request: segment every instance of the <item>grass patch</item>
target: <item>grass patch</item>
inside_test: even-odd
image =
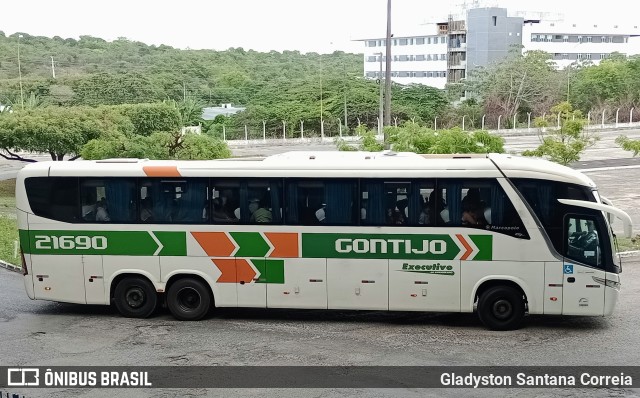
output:
[[[1,259],[14,265],[20,266],[21,262],[19,256],[14,256],[14,242],[18,240],[17,222],[15,218],[11,219],[0,215],[0,259]]]
[[[15,219],[15,204],[16,206],[15,197],[15,179],[8,180],[0,180],[0,216],[7,216]]]
[[[15,265],[20,265],[19,255],[14,257],[14,243],[18,238],[15,204],[15,179],[0,180],[0,259]]]
[[[631,238],[619,237],[617,239],[620,253],[621,252],[639,250],[640,250],[640,235],[636,235],[636,236]]]

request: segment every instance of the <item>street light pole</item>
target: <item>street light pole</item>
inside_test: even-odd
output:
[[[22,38],[22,35],[18,35],[18,57],[19,77],[19,82],[21,101],[21,107],[23,111],[24,109],[24,100],[22,83],[21,70],[20,49],[20,38]]]

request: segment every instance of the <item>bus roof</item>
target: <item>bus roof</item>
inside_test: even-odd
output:
[[[329,177],[401,177],[409,178],[432,177],[486,177],[533,178],[560,181],[594,187],[593,181],[578,171],[542,159],[503,154],[448,154],[422,155],[406,152],[291,151],[263,158],[211,160],[205,161],[126,159],[109,159],[93,161],[78,160],[71,162],[39,162],[25,166],[21,171],[24,177],[32,175],[67,176],[198,177]]]

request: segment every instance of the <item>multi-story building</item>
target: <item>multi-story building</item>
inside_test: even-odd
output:
[[[579,23],[562,23],[532,19],[524,20],[522,45],[528,50],[542,50],[551,54],[557,66],[563,68],[577,61],[589,61],[596,63],[607,58],[614,52],[631,55],[638,50],[629,45],[636,37],[640,36],[640,30],[636,24],[632,26]]]
[[[544,19],[545,14],[536,14],[535,18],[524,16],[510,16],[505,8],[487,7],[468,9],[462,19],[450,16],[446,22],[421,25],[420,33],[391,37],[391,75],[393,81],[402,84],[419,83],[443,89],[447,83],[456,83],[466,78],[469,72],[476,67],[486,66],[503,58],[511,51],[543,50],[551,54],[559,69],[577,61],[590,61],[596,63],[614,53],[633,54],[639,51],[629,44],[632,39],[640,35],[638,26],[629,27],[565,22],[560,19]],[[371,78],[378,78],[384,75],[386,47],[384,38],[361,39],[364,44],[364,76]]]

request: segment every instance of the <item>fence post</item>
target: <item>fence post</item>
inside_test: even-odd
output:
[[[588,121],[587,126],[591,125],[590,124],[590,121],[591,111],[589,111],[587,117],[588,115]]]
[[[530,127],[531,123],[531,112],[526,113],[528,114],[528,120],[527,129],[530,130],[531,126]]]
[[[244,126],[245,136],[245,140],[248,145],[248,129],[246,123]]]
[[[321,141],[325,140],[324,139],[324,119],[321,119]]]
[[[466,115],[463,115],[462,122],[462,129],[464,132],[465,128],[465,121]]]
[[[518,113],[514,114],[513,121],[513,125],[512,129],[515,130],[516,128],[516,122],[517,114]]]
[[[286,141],[286,121],[284,120],[282,121],[283,125],[283,141]]]
[[[226,127],[223,123],[222,129],[223,127],[223,141],[226,141]]]
[[[341,139],[342,137],[342,124],[340,119],[338,119],[339,131],[339,135]]]
[[[434,123],[434,131],[437,130],[437,116],[435,116]]]
[[[266,121],[264,120],[262,121],[263,125],[263,141],[267,142],[266,141]]]
[[[601,123],[601,128],[604,128],[604,124],[605,116],[606,108],[604,111],[603,109]]]
[[[633,115],[634,107],[632,107],[630,111],[629,123],[630,127],[633,122]]]
[[[619,107],[616,111],[615,127],[618,128],[619,112],[620,108]]]
[[[481,130],[484,130],[485,126],[485,120],[486,114],[482,116],[482,120],[481,124],[482,126],[481,125]]]
[[[560,129],[560,119],[561,113],[559,112],[557,116],[557,128]]]
[[[501,116],[503,115],[499,115],[498,120],[497,130],[500,131],[500,126]]]
[[[301,139],[304,139],[304,124],[303,120],[300,121],[300,125],[301,131],[300,129],[301,135]]]

